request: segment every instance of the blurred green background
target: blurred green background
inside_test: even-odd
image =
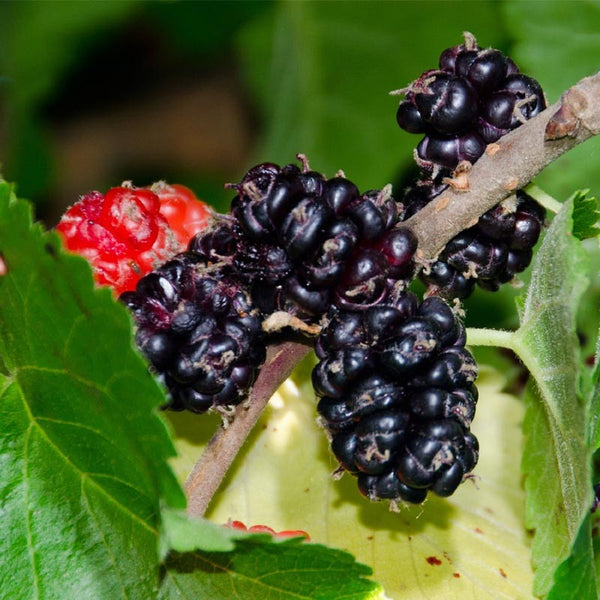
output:
[[[426,69],[435,67],[442,49],[462,42],[462,31],[474,32],[481,46],[493,46],[511,54],[523,71],[539,79],[552,103],[567,86],[600,69],[600,3],[596,1],[358,2],[299,1],[247,2],[221,0],[201,2],[0,2],[0,157],[4,178],[17,183],[19,194],[35,202],[38,214],[50,227],[77,197],[93,189],[104,190],[126,179],[143,186],[160,179],[187,184],[202,198],[224,211],[231,197],[222,184],[238,180],[249,167],[259,161],[292,162],[299,151],[308,155],[312,167],[331,176],[340,168],[364,190],[393,182],[398,190],[416,175],[411,154],[419,139],[400,130],[394,121],[398,98],[387,95],[390,90],[404,87]],[[600,195],[599,145],[595,139],[560,160],[539,178],[538,183],[561,200],[580,187]],[[515,324],[511,288],[499,294],[477,294],[469,306],[469,324],[489,323],[489,314],[495,314],[498,326]]]

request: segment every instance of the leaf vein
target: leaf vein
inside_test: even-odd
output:
[[[91,522],[95,527],[104,547],[105,547],[107,557],[113,566],[113,570],[115,571],[123,593],[123,598],[129,598],[120,572],[118,568],[116,559],[107,541],[102,529],[97,521],[96,516],[91,506],[85,490],[85,484],[86,478],[85,476],[81,478],[81,496],[84,501]]]
[[[54,442],[32,413],[28,404],[22,393],[21,395],[24,406],[31,424],[37,428],[47,442],[64,461],[82,479],[86,474],[70,460]],[[120,502],[99,484],[93,480],[90,480],[104,496],[121,509],[124,513],[129,515],[132,519],[137,521],[144,527],[156,535],[158,535],[156,529],[138,515],[132,512],[130,508]]]
[[[35,594],[34,598],[39,598],[39,579],[32,534],[31,512],[29,506],[29,480],[28,476],[29,454],[29,444],[33,426],[31,422],[26,433],[24,448],[24,473],[25,495],[25,506],[27,529],[27,540],[28,548],[32,569],[34,589]]]

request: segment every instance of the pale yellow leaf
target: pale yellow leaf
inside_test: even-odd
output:
[[[404,507],[399,514],[388,511],[386,503],[370,503],[359,494],[355,479],[347,474],[339,481],[330,477],[336,466],[323,431],[316,424],[315,403],[310,384],[288,380],[273,399],[209,510],[207,517],[218,524],[230,519],[240,520],[248,525],[267,524],[276,530],[303,529],[316,541],[349,551],[374,569],[373,578],[385,588],[387,596],[395,600],[463,600],[530,599],[533,577],[530,565],[530,539],[524,528],[524,495],[521,485],[520,463],[522,447],[521,423],[525,409],[518,399],[500,392],[501,377],[490,369],[482,368],[478,383],[480,397],[473,429],[480,442],[480,458],[472,480],[465,482],[450,499],[441,499],[432,495],[423,506]],[[180,454],[173,466],[183,481],[218,423],[217,417],[198,417],[183,413],[170,415],[177,437],[176,444]]]

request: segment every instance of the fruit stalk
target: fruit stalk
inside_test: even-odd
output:
[[[291,373],[294,368],[311,350],[311,346],[295,342],[288,342],[269,346],[265,363],[251,391],[247,401],[237,406],[227,426],[220,427],[210,441],[185,483],[185,490],[188,500],[188,514],[201,518],[205,513],[212,498],[219,487],[228,470],[247,437],[262,413],[272,395]]]
[[[412,230],[418,240],[417,258],[423,262],[434,259],[449,240],[474,224],[481,215],[517,190],[526,186],[539,172],[566,152],[600,132],[600,72],[590,77],[584,78],[564,93],[561,99],[533,118],[487,147],[484,154],[467,173],[463,173],[452,182],[449,188],[403,224]]]

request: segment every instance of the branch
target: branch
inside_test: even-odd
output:
[[[418,240],[418,256],[421,261],[433,260],[451,238],[475,224],[480,216],[518,189],[525,187],[540,171],[570,149],[600,132],[600,73],[582,80],[567,91],[559,101],[497,142],[488,146],[484,155],[477,161],[468,174],[468,189],[460,191],[451,187],[403,224],[414,232]],[[196,517],[203,515],[234,459],[272,395],[290,374],[295,366],[310,350],[310,346],[293,342],[288,342],[269,347],[266,361],[246,403],[238,406],[228,427],[219,429],[208,445],[186,482],[185,489],[188,499],[188,512]]]
[[[287,342],[267,347],[267,358],[247,401],[236,408],[232,419],[227,427],[220,427],[207,446],[185,483],[185,490],[188,500],[188,513],[193,516],[202,517],[241,447],[262,413],[272,395],[291,373],[300,360],[306,356],[311,349],[311,346],[295,342]]]
[[[562,98],[544,111],[518,128],[487,147],[485,154],[474,164],[468,175],[468,191],[449,188],[404,223],[418,238],[418,258],[422,261],[433,260],[451,238],[475,224],[480,216],[517,190],[523,188],[543,169],[567,151],[600,132],[600,72],[593,76],[583,79],[563,94]]]

